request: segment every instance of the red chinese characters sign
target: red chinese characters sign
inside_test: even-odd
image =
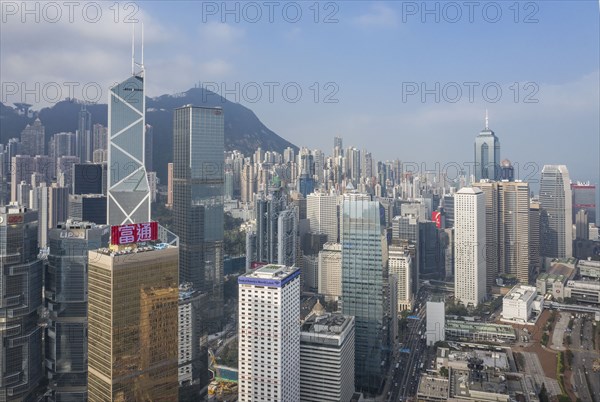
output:
[[[120,245],[140,242],[153,241],[158,239],[158,222],[149,222],[147,223],[141,223],[117,226],[111,226],[111,244],[116,245]]]

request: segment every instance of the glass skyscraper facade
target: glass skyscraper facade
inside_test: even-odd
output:
[[[488,127],[488,119],[486,113],[486,125],[485,129],[481,131],[475,140],[475,162],[474,171],[475,181],[478,182],[484,179],[497,180],[501,180],[500,157],[500,143],[494,132]]]
[[[382,233],[379,202],[370,200],[370,196],[365,194],[347,193],[344,197],[342,207],[341,237],[342,249],[342,311],[344,315],[354,316],[356,320],[355,365],[355,383],[357,389],[370,393],[378,393],[383,380],[387,361],[384,307],[384,285],[387,281],[383,267],[382,244]]]
[[[45,278],[46,305],[49,312],[49,324],[45,330],[46,372],[49,383],[49,401],[81,401],[87,399],[87,354],[88,330],[87,326],[88,278],[88,251],[108,246],[109,237],[109,226],[97,226],[88,222],[67,222],[49,232],[49,252]]]
[[[29,211],[24,207],[10,205],[0,207],[0,401],[18,401],[31,399],[43,375],[42,364],[42,329],[38,324],[39,317],[38,310],[42,303],[42,283],[43,269],[42,262],[38,257],[38,215],[36,211]]]
[[[108,107],[108,196],[107,219],[109,225],[117,225],[150,221],[150,192],[144,163],[145,155],[145,82],[143,71],[110,88],[110,97]]]
[[[569,174],[567,167],[564,165],[545,165],[542,170],[541,176],[539,202],[540,200],[540,253],[542,257],[563,258],[572,256],[572,242],[573,238],[572,229],[572,198]]]
[[[214,292],[216,297],[222,293],[223,236],[224,144],[224,117],[221,109],[187,106],[175,110],[174,127],[174,155],[173,188],[174,232],[180,237],[180,282],[192,282],[195,288],[204,291]]]
[[[173,205],[174,231],[179,237],[179,269],[180,283],[191,283],[192,288],[205,294],[208,301],[201,311],[202,330],[194,332],[194,343],[201,343],[201,339],[206,333],[214,332],[221,328],[223,311],[223,260],[224,212],[223,208],[224,192],[224,117],[222,109],[186,106],[175,110],[174,119]],[[208,376],[204,365],[192,365],[193,382],[198,382],[201,388],[208,384]],[[199,360],[208,361],[207,348],[201,348]]]

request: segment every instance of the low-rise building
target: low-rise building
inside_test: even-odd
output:
[[[504,319],[524,322],[527,322],[532,315],[532,313],[534,306],[534,302],[537,296],[537,291],[536,287],[531,286],[517,285],[511,289],[511,290],[503,299],[503,305],[502,316]]]
[[[579,271],[579,275],[583,277],[594,278],[600,278],[600,261],[594,261],[590,259],[586,260],[580,260],[577,265]]]
[[[600,304],[600,281],[581,281],[569,280],[567,284],[564,289],[564,298],[571,298],[579,302],[586,303],[591,303]]]
[[[446,320],[446,339],[464,341],[481,341],[503,343],[516,341],[517,337],[514,329],[509,325],[469,322],[457,320]]]

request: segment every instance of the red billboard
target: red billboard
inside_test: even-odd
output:
[[[153,241],[158,239],[158,222],[148,222],[146,223],[142,223],[114,226],[111,227],[111,245],[120,245],[140,242]]]
[[[434,221],[435,222],[438,229],[441,229],[441,212],[437,211],[433,211],[432,214],[432,221]]]
[[[24,219],[22,214],[12,214],[7,216],[7,223],[11,225],[14,224],[16,224],[23,223]]]

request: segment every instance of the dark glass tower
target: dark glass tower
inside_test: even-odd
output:
[[[500,168],[500,143],[494,132],[489,128],[487,112],[486,112],[485,127],[475,139],[475,164],[474,168],[475,172],[475,181],[479,182],[483,179],[500,180],[501,171]]]
[[[88,263],[88,251],[108,246],[109,237],[109,226],[100,226],[87,222],[67,222],[49,232],[49,252],[45,278],[45,302],[49,312],[49,324],[45,330],[46,374],[48,381],[49,396],[51,401],[82,401],[87,399],[87,347]]]
[[[33,399],[38,385],[43,375],[42,364],[42,329],[38,324],[39,317],[38,310],[42,303],[42,280],[43,270],[42,261],[38,259],[38,216],[37,211],[30,211],[23,207],[11,205],[0,207],[0,401],[17,401]]]
[[[221,325],[223,310],[223,226],[224,213],[223,209],[224,187],[224,112],[219,108],[194,107],[190,105],[175,110],[174,121],[173,202],[174,231],[179,237],[179,283],[191,283],[193,288],[206,294],[208,301],[204,307],[201,318],[207,331],[215,331]],[[202,388],[207,380],[206,373],[193,373],[194,379],[200,378]],[[207,354],[202,360],[208,359]]]

